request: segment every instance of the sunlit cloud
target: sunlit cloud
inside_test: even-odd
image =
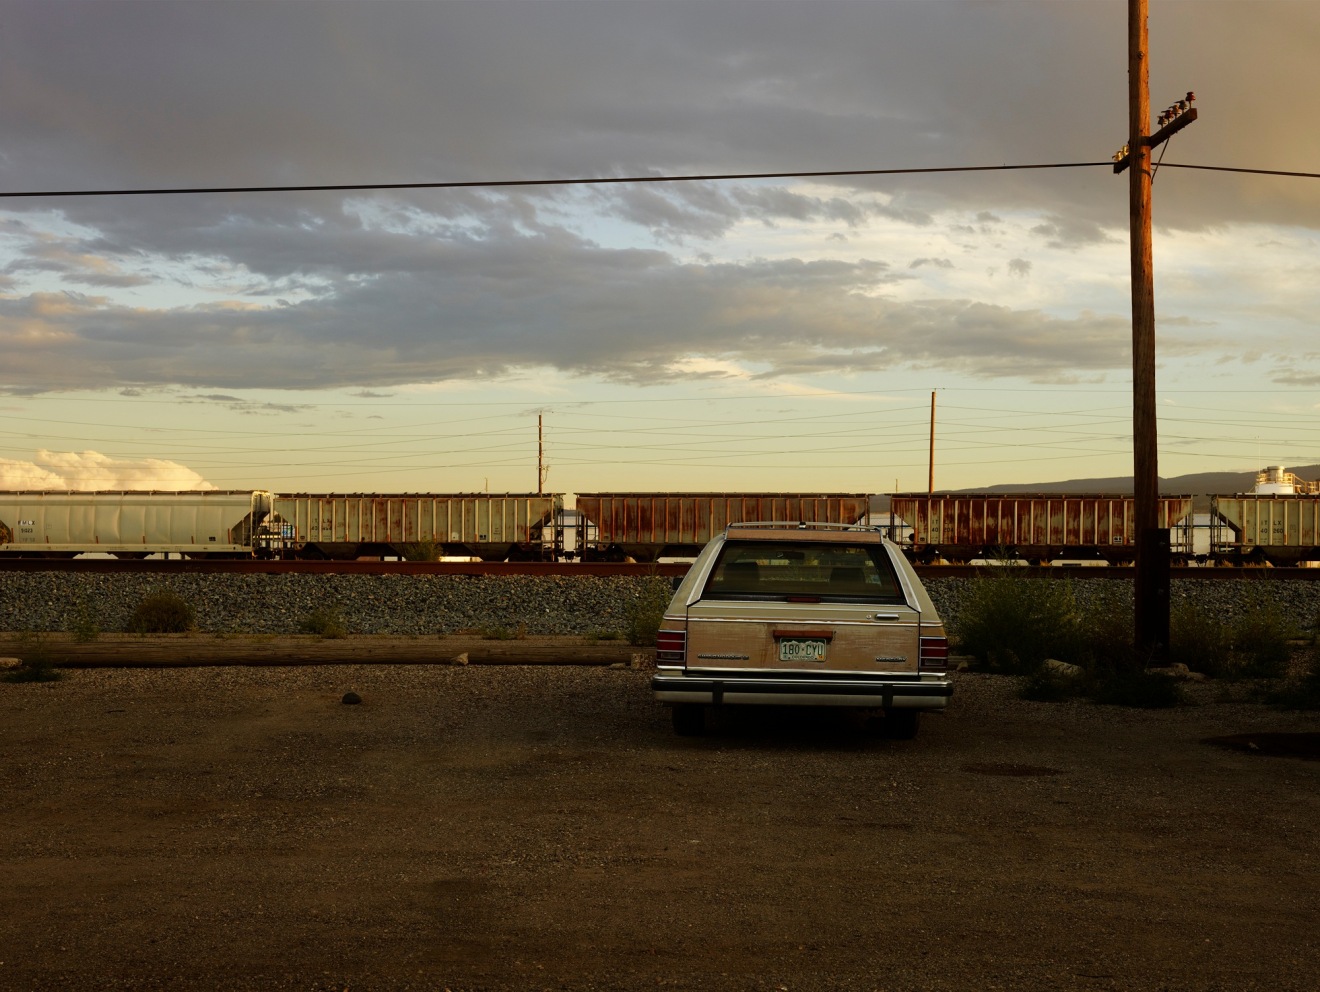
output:
[[[0,488],[11,490],[29,489],[82,490],[211,490],[216,488],[196,472],[184,465],[168,460],[149,458],[134,460],[115,459],[95,451],[53,451],[40,449],[31,462],[0,458]]]

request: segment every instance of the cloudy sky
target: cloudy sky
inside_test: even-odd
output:
[[[1131,380],[1127,180],[1101,167],[888,176],[413,190],[0,198],[0,488],[268,488],[280,491],[535,491],[541,418],[546,490],[913,490],[927,487],[931,393],[936,395],[935,483],[940,489],[1131,474]],[[0,192],[462,182],[1107,162],[1127,136],[1126,5],[1122,0],[809,2],[171,2],[0,0]],[[1163,168],[1154,181],[1161,475],[1320,463],[1320,180]],[[1319,173],[1320,3],[1151,1],[1151,95],[1157,110],[1195,89],[1200,117],[1164,150],[1165,163]]]

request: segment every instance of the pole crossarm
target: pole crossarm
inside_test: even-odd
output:
[[[1198,119],[1198,110],[1190,105],[1195,93],[1189,91],[1185,99],[1172,105],[1160,117],[1161,127],[1153,134],[1141,139],[1141,143],[1148,148],[1156,148],[1168,141],[1173,135]],[[1130,145],[1126,144],[1113,157],[1114,164],[1113,169],[1114,174],[1120,174],[1131,165],[1131,152]]]

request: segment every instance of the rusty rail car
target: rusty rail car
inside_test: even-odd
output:
[[[576,494],[576,506],[579,517],[577,554],[583,561],[654,561],[663,557],[694,557],[708,541],[731,523],[758,521],[803,521],[869,525],[870,521],[870,495],[863,494],[744,493],[629,493]]]
[[[1129,495],[1027,494],[921,494],[892,495],[890,507],[890,535],[912,559],[925,564],[939,560],[962,564],[978,559],[995,560],[1024,559],[1033,564],[1047,564],[1056,560],[1098,560],[1113,565],[1130,564],[1137,554],[1133,496]],[[1171,529],[1171,553],[1175,561],[1185,561],[1192,551],[1192,495],[1162,495],[1159,500],[1159,526]]]
[[[486,561],[525,561],[554,560],[558,549],[557,523],[563,506],[560,494],[295,494],[275,496],[263,547],[258,552],[273,557],[344,560],[366,557],[474,557]]]

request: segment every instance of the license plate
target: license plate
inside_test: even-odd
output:
[[[820,662],[826,660],[827,641],[823,639],[784,639],[779,641],[779,661],[784,662]]]

